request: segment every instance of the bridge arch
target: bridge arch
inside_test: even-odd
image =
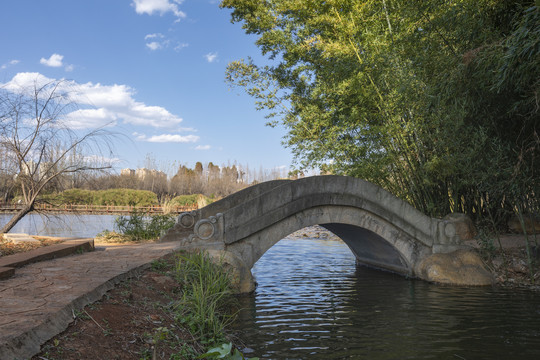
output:
[[[324,205],[305,209],[291,215],[265,228],[227,246],[226,249],[242,259],[247,267],[251,269],[254,265],[269,249],[286,236],[298,230],[315,225],[320,225],[331,231],[345,242],[360,263],[410,276],[414,276],[414,266],[417,260],[432,253],[430,247],[417,241],[387,221],[365,210],[350,206]]]
[[[287,180],[264,183],[244,190],[199,211],[181,214],[174,228],[162,240],[181,240],[183,248],[209,250],[227,255],[229,261],[246,283],[251,281],[251,268],[264,253],[281,239],[295,231],[311,225],[322,225],[340,237],[350,248],[360,263],[410,276],[425,278],[419,266],[426,258],[438,253],[449,253],[464,248],[452,222],[428,217],[405,202],[379,187],[361,179],[339,176],[317,176],[291,181]]]

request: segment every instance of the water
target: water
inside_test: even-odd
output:
[[[104,230],[114,230],[114,221],[117,215],[76,215],[70,214],[52,215],[28,214],[17,223],[10,233],[24,233],[32,235],[52,236],[63,237],[94,237]],[[0,214],[0,226],[5,225],[11,218],[12,214]]]
[[[239,336],[254,352],[246,355],[270,359],[523,359],[540,359],[540,294],[523,290],[507,290],[489,287],[473,288],[437,286],[426,282],[408,279],[396,275],[355,266],[354,257],[345,244],[338,240],[284,239],[274,246],[258,262],[252,270],[259,284],[255,294],[241,299],[243,308],[235,325]]]

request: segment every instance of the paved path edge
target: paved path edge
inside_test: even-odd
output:
[[[0,257],[0,280],[8,279],[9,277],[13,276],[15,272],[15,268],[21,267],[35,262],[44,261],[71,255],[80,251],[84,252],[95,251],[94,238],[67,238],[63,243],[46,246],[24,252],[14,254]]]
[[[119,283],[135,276],[139,273],[150,267],[150,262],[137,266],[121,274],[116,275],[87,293],[76,298],[71,303],[45,319],[41,324],[28,331],[10,339],[6,342],[0,345],[0,359],[11,360],[25,360],[30,358],[40,352],[41,347],[44,343],[65,330],[71,322],[75,321],[74,314],[75,310],[80,310],[85,306],[101,299],[105,293],[113,288]]]

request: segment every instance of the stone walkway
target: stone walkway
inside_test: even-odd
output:
[[[17,269],[13,277],[0,281],[0,360],[22,360],[27,359],[39,352],[42,344],[65,329],[74,318],[77,312],[85,306],[98,300],[119,282],[136,274],[149,266],[152,261],[176,250],[179,244],[174,242],[124,245],[96,244],[95,251],[36,263]]]

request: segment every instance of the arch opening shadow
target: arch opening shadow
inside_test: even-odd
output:
[[[330,223],[328,224],[319,224],[324,228],[332,232],[345,243],[356,257],[358,264],[365,265],[372,267],[393,271],[402,274],[406,274],[410,273],[409,266],[398,250],[379,235],[370,230],[353,225],[338,223]]]

